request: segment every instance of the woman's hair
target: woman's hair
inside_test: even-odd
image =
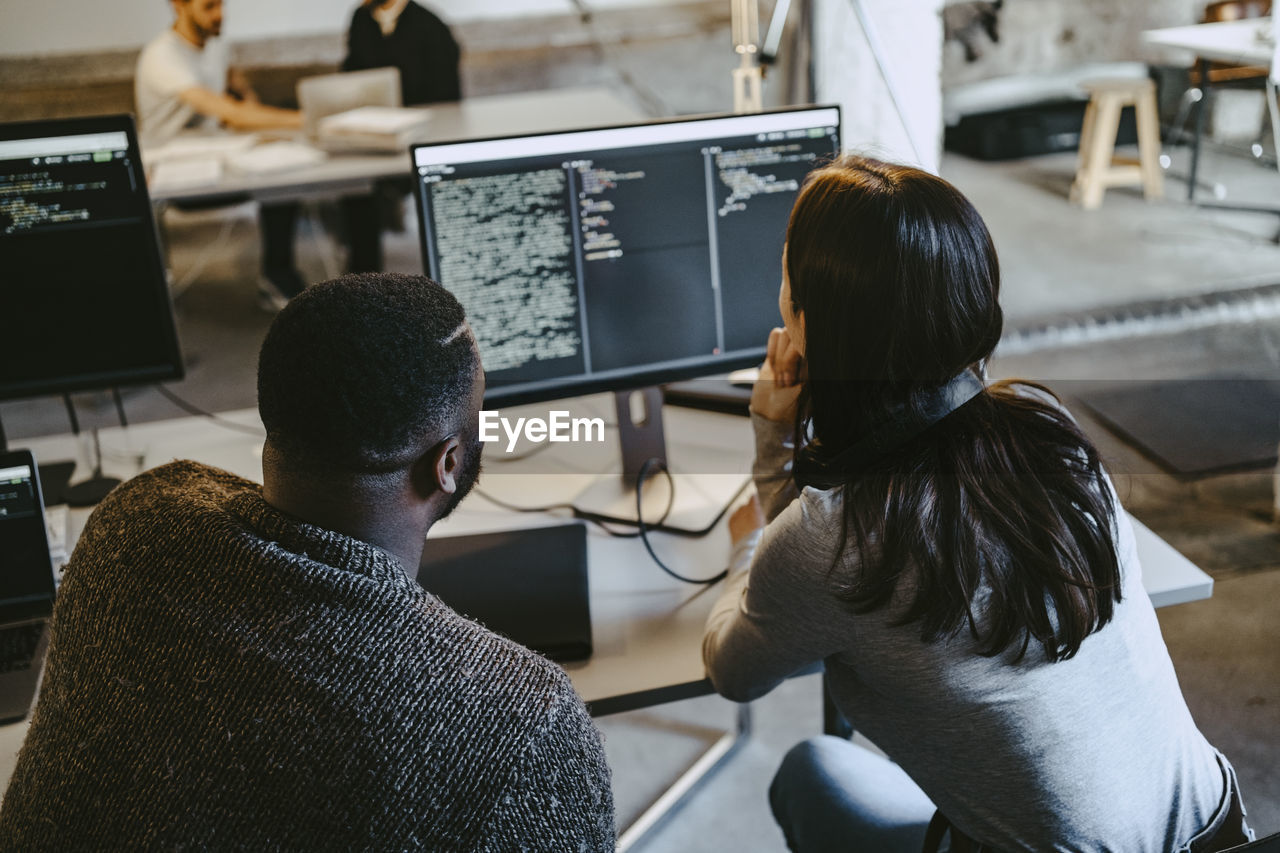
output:
[[[923,641],[941,640],[968,628],[982,654],[995,656],[1017,643],[1019,661],[1034,639],[1052,662],[1073,657],[1086,637],[1109,622],[1121,594],[1111,492],[1096,450],[1048,390],[1030,383],[997,382],[937,423],[856,470],[839,470],[840,453],[875,431],[922,416],[938,387],[990,356],[1002,332],[998,263],[991,237],[974,207],[948,182],[917,169],[847,156],[811,174],[794,205],[787,232],[786,268],[794,311],[804,312],[806,377],[797,412],[797,435],[812,437],[797,447],[796,471],[807,461],[836,466],[843,500],[843,532],[833,571],[838,573],[848,545],[859,559],[856,573],[837,576],[839,595],[860,613],[889,605],[904,577],[915,586],[904,588],[898,624],[919,623]]]

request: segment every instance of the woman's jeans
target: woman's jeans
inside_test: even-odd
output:
[[[897,764],[839,737],[821,736],[802,742],[788,751],[769,789],[772,811],[792,851],[799,853],[860,853],[920,853],[935,805]],[[1219,752],[1218,757],[1224,780],[1224,797],[1208,824],[1177,853],[1215,853],[1252,840],[1234,770]]]
[[[806,853],[860,853],[919,853],[936,806],[898,765],[849,741],[830,736],[821,736],[802,742],[788,751],[768,791],[772,809],[791,850]]]

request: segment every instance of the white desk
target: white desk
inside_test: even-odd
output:
[[[588,527],[589,578],[594,654],[588,661],[565,665],[574,686],[598,716],[712,693],[701,658],[702,628],[722,585],[694,587],[669,578],[652,563],[638,540],[613,538]],[[615,431],[607,431],[604,444],[556,444],[521,462],[503,464],[502,444],[486,447],[485,468],[479,488],[511,503],[540,505],[569,499],[600,472],[620,470]],[[179,458],[193,458],[253,480],[261,478],[261,439],[199,417],[130,426],[127,442],[145,450],[144,468]],[[748,418],[666,406],[664,417],[673,471],[696,473],[749,472],[752,437]],[[1209,597],[1213,580],[1135,520],[1134,524],[1146,588],[1157,607]],[[698,539],[654,533],[654,548],[679,570],[693,577],[711,577],[723,567],[729,550],[724,520],[709,536]],[[619,849],[631,847],[694,783],[739,745],[750,724],[744,705],[736,731],[728,733],[620,838]],[[542,516],[512,514],[473,494],[450,519],[433,528],[432,537],[536,525]],[[0,792],[7,785],[27,723],[0,727]],[[39,461],[75,458],[77,441],[65,435],[14,443],[31,448]],[[101,430],[105,473],[129,477],[132,471],[112,470],[110,451],[126,442],[121,429]],[[612,410],[612,397],[599,395],[574,401],[575,414],[597,416]],[[256,410],[242,410],[221,416],[240,425],[261,429]],[[74,543],[89,514],[88,509],[71,512],[68,541]],[[546,416],[547,407],[525,406],[503,414]],[[517,457],[529,447],[516,447]]]
[[[1259,37],[1259,33],[1270,31],[1271,18],[1256,18],[1244,20],[1149,30],[1142,33],[1142,43],[1151,51],[1163,51],[1168,61],[1189,64],[1198,58],[1244,65],[1270,65],[1275,46],[1267,39]]]
[[[474,139],[635,122],[645,117],[634,108],[604,88],[588,87],[470,98],[458,103],[432,105],[424,142]],[[215,184],[174,188],[156,187],[150,192],[153,202],[202,201],[245,199],[273,202],[293,200],[312,195],[361,194],[370,192],[376,181],[412,175],[407,151],[382,154],[335,154],[317,165],[264,175],[248,176],[226,170]]]
[[[1211,61],[1272,67],[1273,80],[1280,50],[1275,41],[1273,23],[1269,17],[1150,30],[1142,33],[1142,41],[1147,51],[1165,60],[1179,64],[1198,62],[1203,98],[1198,108],[1188,189],[1188,201],[1195,201],[1201,147],[1207,103],[1210,94],[1209,65]],[[1273,140],[1280,154],[1280,118],[1277,113],[1275,84],[1269,81],[1267,85],[1268,109],[1272,119]],[[1266,213],[1280,212],[1273,208],[1229,205],[1210,205],[1216,207]]]

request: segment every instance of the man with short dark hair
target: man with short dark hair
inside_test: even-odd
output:
[[[194,462],[175,462],[145,473],[116,489],[95,511],[68,563],[53,619],[53,636],[42,692],[0,814],[0,850],[132,849],[613,850],[613,796],[598,733],[561,668],[458,615],[414,582],[427,531],[462,499],[480,472],[479,416],[484,374],[460,304],[442,288],[421,276],[368,274],[317,284],[292,301],[276,318],[261,349],[258,406],[268,433],[263,455],[264,487]]]

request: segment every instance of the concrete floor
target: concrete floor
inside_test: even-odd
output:
[[[948,156],[942,172],[969,195],[987,220],[1001,253],[1007,325],[1011,333],[1114,306],[1145,304],[1280,283],[1280,248],[1271,242],[1280,218],[1195,211],[1180,201],[1185,185],[1169,182],[1170,201],[1150,205],[1129,190],[1112,190],[1100,212],[1084,213],[1064,200],[1075,159],[1060,156],[994,165]],[[1102,428],[1077,406],[1072,409],[1101,448],[1131,511],[1216,578],[1213,598],[1160,611],[1160,622],[1190,708],[1201,728],[1237,765],[1255,827],[1264,832],[1280,831],[1280,572],[1280,531],[1270,522],[1272,473],[1266,470],[1181,483]],[[212,411],[253,406],[255,349],[271,318],[256,308],[253,291],[258,249],[251,210],[241,210],[228,217],[170,217],[171,265],[178,280],[194,277],[176,304],[188,375],[170,388],[196,405]],[[1046,348],[1045,342],[1003,347],[991,367],[996,375],[1021,375],[1064,386],[1123,378],[1187,378],[1231,373],[1280,377],[1280,321],[1265,312],[1243,310],[1188,324],[1144,327],[1140,335],[1122,323],[1106,335],[1076,335],[1076,345]],[[755,735],[645,846],[644,851],[783,850],[782,839],[768,813],[764,791],[785,749],[820,729],[819,684],[812,676],[791,681],[757,703]],[[600,720],[614,774],[619,823],[625,825],[733,721],[733,706],[716,696]],[[1205,167],[1210,179],[1223,181],[1233,198],[1280,198],[1280,176],[1250,163],[1215,156]],[[0,415],[11,440],[68,429],[59,401],[34,400],[0,405]],[[299,237],[302,272],[316,281],[340,263],[322,233]],[[422,269],[412,220],[404,233],[387,235],[388,269],[418,272]],[[182,413],[151,388],[126,393],[126,406],[133,420],[168,418]],[[102,395],[76,395],[83,420],[110,424],[114,411]]]

